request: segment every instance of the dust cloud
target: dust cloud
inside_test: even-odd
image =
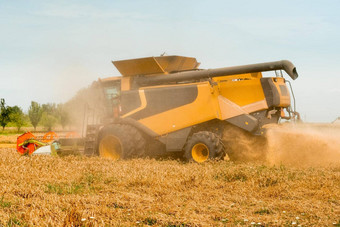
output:
[[[93,84],[89,86],[78,91],[76,95],[71,99],[65,103],[65,108],[70,118],[73,127],[75,128],[84,135],[84,133],[88,124],[96,124],[100,123],[100,119],[105,112],[105,100],[102,92],[98,84],[94,82]]]
[[[300,124],[286,124],[275,127],[269,128],[266,136],[267,140],[267,150],[266,159],[271,164],[284,164],[298,166],[325,166],[333,164],[340,164],[340,126],[332,124],[310,124],[302,123]]]
[[[256,136],[246,131],[234,126],[227,124],[224,128],[223,138],[222,139],[225,146],[226,152],[228,155],[229,159],[237,161],[264,161],[266,157],[267,151],[267,141],[265,137],[261,136]]]
[[[287,123],[288,124],[273,125],[268,128],[265,136],[255,136],[238,128],[228,125],[225,130],[223,140],[228,156],[231,160],[244,162],[245,161],[258,161],[266,164],[275,165],[279,165],[302,166],[306,167],[313,166],[324,166],[340,163],[340,125],[328,124],[309,124],[303,123],[299,124]]]

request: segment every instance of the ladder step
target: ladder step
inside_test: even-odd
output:
[[[94,137],[86,137],[85,142],[86,143],[87,141],[94,142],[98,140]]]
[[[98,134],[96,133],[88,133],[85,135],[95,136]]]

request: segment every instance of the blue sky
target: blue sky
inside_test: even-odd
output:
[[[19,105],[26,111],[32,99],[41,103],[54,102],[65,102],[81,88],[89,85],[98,78],[119,75],[111,63],[112,60],[159,55],[163,53],[196,57],[201,63],[202,68],[222,67],[287,59],[292,61],[297,67],[300,77],[292,83],[296,96],[298,110],[306,121],[329,122],[340,116],[340,18],[339,13],[340,1],[331,0],[319,1],[294,0],[278,1],[253,1],[249,0],[231,1],[193,1],[189,0],[155,1],[148,0],[130,1],[61,1],[0,0],[0,96],[6,99],[8,105]]]

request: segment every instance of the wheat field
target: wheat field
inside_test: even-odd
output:
[[[340,226],[340,165],[332,165],[321,167],[299,167],[280,165],[271,165],[263,163],[234,163],[230,161],[213,161],[201,164],[183,162],[176,160],[139,159],[114,162],[97,157],[69,156],[64,157],[48,156],[19,156],[13,148],[1,148],[0,153],[0,223],[5,226],[145,226],[149,225],[160,226],[233,226],[237,225],[276,226],[333,226]]]

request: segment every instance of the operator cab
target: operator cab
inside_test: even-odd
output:
[[[119,117],[119,114],[121,110],[120,104],[121,84],[121,77],[109,77],[111,78],[99,79],[99,81],[103,89],[105,99],[106,115],[112,117],[112,116],[115,118]]]

